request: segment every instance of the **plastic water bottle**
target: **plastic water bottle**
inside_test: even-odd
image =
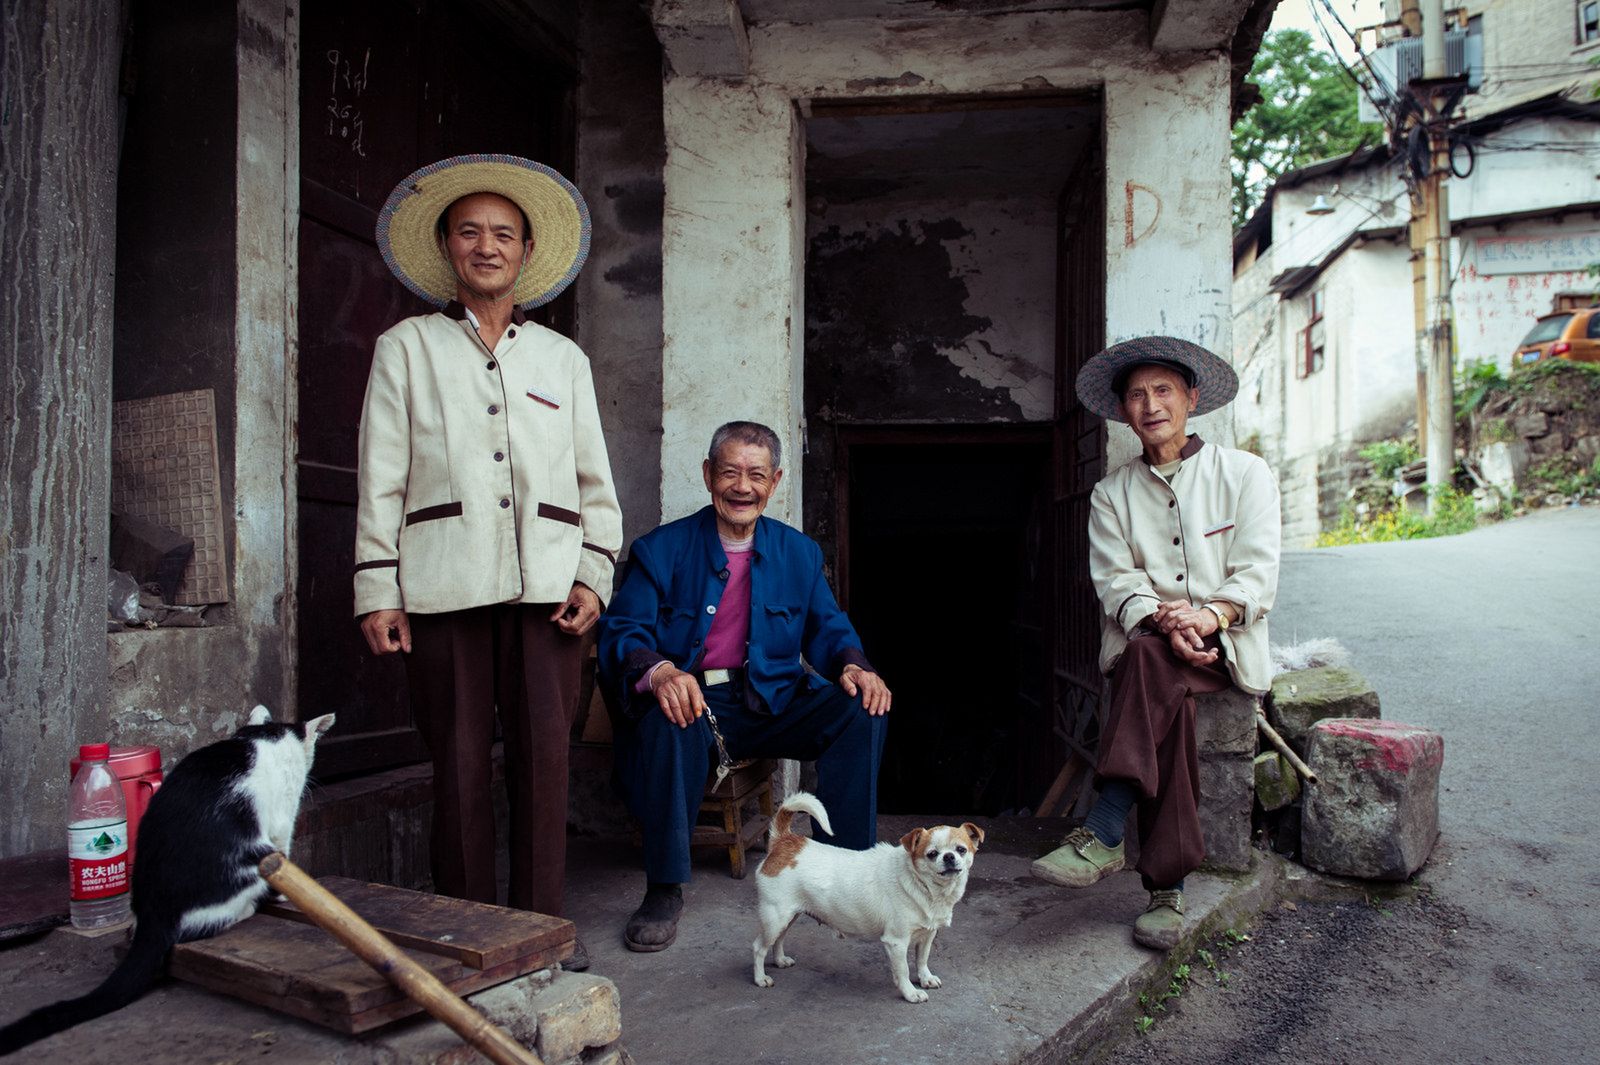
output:
[[[109,767],[110,748],[107,743],[80,746],[80,766],[72,781],[68,827],[68,853],[71,882],[70,911],[73,926],[82,929],[105,928],[131,919],[127,818],[124,794],[119,780]]]

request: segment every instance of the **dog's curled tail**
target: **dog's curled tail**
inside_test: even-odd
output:
[[[781,835],[790,834],[792,822],[795,812],[804,812],[812,818],[814,823],[831,836],[832,830],[824,807],[814,795],[803,791],[794,793],[781,804],[773,820],[769,830],[769,840],[774,840]]]

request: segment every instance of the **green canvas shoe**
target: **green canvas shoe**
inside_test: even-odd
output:
[[[1071,887],[1086,887],[1111,874],[1124,869],[1126,848],[1120,843],[1114,847],[1105,846],[1087,827],[1079,827],[1068,834],[1059,848],[1033,862],[1031,868],[1033,875],[1054,884]]]
[[[1149,907],[1135,922],[1133,935],[1136,942],[1146,947],[1168,952],[1177,945],[1183,924],[1183,896],[1180,890],[1158,890],[1151,892]]]

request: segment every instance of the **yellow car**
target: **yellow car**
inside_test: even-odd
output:
[[[1565,359],[1589,362],[1600,362],[1600,306],[1596,306],[1551,314],[1539,318],[1534,327],[1519,345],[1513,359],[1513,368],[1548,359]]]

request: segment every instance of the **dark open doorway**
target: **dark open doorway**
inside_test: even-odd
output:
[[[1049,427],[971,428],[945,426],[931,429],[853,430],[843,440],[840,580],[869,655],[895,691],[895,705],[880,778],[880,807],[886,812],[994,814],[1027,806],[1034,788],[1029,758],[1049,678],[1043,624],[1049,586],[1043,549],[1051,464]]]

